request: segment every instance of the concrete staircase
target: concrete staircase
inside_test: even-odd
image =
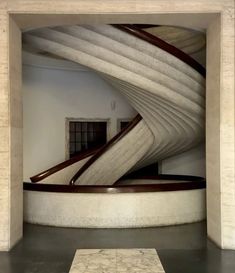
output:
[[[94,70],[126,97],[129,102],[143,118],[136,126],[89,165],[82,171],[76,179],[76,185],[112,185],[121,177],[130,170],[135,170],[166,158],[183,152],[192,148],[202,141],[204,137],[205,87],[205,77],[187,63],[173,54],[142,39],[119,29],[114,26],[106,25],[89,26],[67,26],[39,29],[25,33],[23,39],[25,43],[39,50],[46,51],[72,61],[77,62]],[[202,39],[190,36],[181,43],[182,48],[191,47],[186,52],[192,52],[192,45],[195,40],[194,53]],[[71,173],[71,179],[77,167],[78,171],[85,162],[77,165]],[[68,183],[68,175],[64,175],[65,179],[64,183]],[[190,40],[191,44],[186,41]],[[177,43],[179,44],[179,37]]]

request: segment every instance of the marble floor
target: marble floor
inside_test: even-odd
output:
[[[199,223],[169,227],[134,229],[80,229],[58,228],[36,225],[25,224],[24,229],[24,238],[9,252],[0,252],[0,273],[69,273],[75,254],[78,249],[119,249],[142,248],[155,248],[166,273],[235,273],[235,251],[222,251],[213,244],[206,236],[206,222]]]
[[[162,265],[158,255],[155,249],[81,249],[77,250],[69,273],[165,273]]]

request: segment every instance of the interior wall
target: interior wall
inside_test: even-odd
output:
[[[122,95],[102,79],[95,73],[85,67],[66,61],[54,60],[50,58],[36,56],[29,54],[24,54],[23,77],[23,106],[24,127],[23,131],[24,147],[24,181],[29,181],[29,177],[56,164],[66,160],[66,141],[65,126],[66,118],[103,119],[109,119],[109,125],[110,131],[109,138],[117,134],[117,119],[133,118],[136,114],[135,110],[130,106]]]
[[[9,222],[9,218],[11,214],[9,210],[9,185],[10,181],[9,174],[9,162],[10,158],[9,147],[9,126],[9,109],[8,78],[8,74],[6,77],[5,73],[7,73],[9,64],[7,63],[8,57],[7,53],[8,49],[7,41],[8,41],[7,31],[7,27],[4,23],[0,25],[1,38],[0,41],[0,95],[0,167],[0,198],[1,202],[0,211],[0,251],[3,251],[9,249],[9,228],[10,230]],[[0,15],[0,19],[6,21],[7,16],[5,12],[5,14]]]
[[[190,150],[175,156],[169,158],[162,161],[159,165],[159,171],[163,174],[189,175],[193,175],[197,176],[206,177],[206,172],[205,151],[205,146],[206,145],[202,144]]]
[[[218,113],[220,110],[221,105],[220,96],[220,88],[221,84],[219,75],[221,70],[221,29],[220,22],[221,18],[217,18],[209,27],[207,36],[208,42],[208,54],[207,58],[208,68],[207,77],[215,79],[212,81],[207,81],[207,96],[211,99],[207,101],[206,109],[207,111],[206,118],[206,125],[208,134],[206,139],[207,169],[207,175],[208,179],[207,186],[207,211],[208,215],[207,226],[208,234],[218,245],[222,245],[222,225],[217,225],[221,220],[221,187],[220,182],[221,174],[220,139],[220,129],[221,117]],[[214,62],[208,61],[213,58]],[[213,169],[213,172],[209,171]]]

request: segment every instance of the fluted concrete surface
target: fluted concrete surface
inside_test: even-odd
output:
[[[151,132],[146,125],[144,120],[142,120],[124,137],[114,145],[97,160],[78,178],[77,182],[79,185],[112,184],[116,182],[120,177],[121,175],[126,173],[131,168],[146,154],[152,145],[154,140]]]
[[[131,132],[86,170],[79,179],[78,184],[112,184],[130,169],[136,169],[185,151],[198,144],[204,138],[204,100],[205,82],[203,77],[191,67],[172,55],[142,40],[108,25],[100,25],[96,26],[68,26],[40,29],[24,34],[24,41],[37,49],[44,50],[89,67],[95,70],[115,87],[128,99],[130,103],[143,117],[143,121],[134,128]]]
[[[183,28],[170,26],[160,26],[156,27],[151,27],[144,30],[162,39],[168,43],[174,46],[183,51],[187,54],[193,54],[205,48],[206,42],[206,38],[204,33]]]
[[[71,178],[77,171],[79,169],[90,159],[90,156],[86,158],[74,163],[71,165],[54,173],[55,174],[50,175],[42,180],[41,179],[40,183],[47,184],[68,184]]]

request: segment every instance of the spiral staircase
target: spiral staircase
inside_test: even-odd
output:
[[[171,27],[161,27],[141,28],[135,25],[99,25],[95,26],[87,25],[78,26],[62,26],[38,29],[24,33],[23,38],[24,44],[38,52],[46,52],[79,63],[92,69],[124,95],[131,105],[139,114],[127,127],[100,149],[80,154],[74,158],[59,164],[31,178],[32,182],[50,183],[57,180],[62,184],[70,183],[72,185],[112,185],[126,174],[190,149],[199,144],[204,137],[205,87],[205,69],[189,55],[194,53],[204,47],[205,41],[202,34],[181,29],[175,30]]]

